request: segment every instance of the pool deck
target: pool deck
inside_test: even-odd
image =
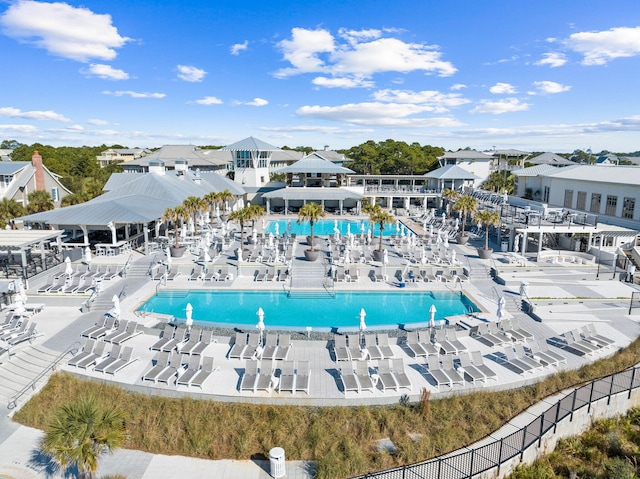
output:
[[[481,351],[487,365],[497,373],[499,379],[478,385],[468,382],[439,390],[427,372],[424,358],[416,358],[392,337],[392,348],[397,358],[402,358],[412,385],[411,389],[344,392],[339,377],[339,364],[334,361],[329,340],[307,339],[303,333],[292,333],[293,343],[288,359],[309,361],[311,365],[310,393],[238,392],[246,361],[227,358],[230,337],[221,335],[204,352],[204,356],[213,356],[215,371],[202,388],[159,384],[141,380],[156,353],[148,348],[155,342],[167,318],[152,314],[142,317],[132,312],[157,291],[158,283],[144,274],[151,258],[134,252],[132,265],[126,278],[118,278],[106,283],[91,312],[81,313],[80,306],[86,296],[33,294],[46,277],[29,284],[29,303],[44,303],[45,309],[33,317],[41,334],[33,343],[20,346],[12,359],[0,365],[0,384],[16,374],[11,368],[38,349],[56,355],[75,341],[85,342],[79,333],[93,324],[109,309],[112,296],[124,292],[121,302],[121,318],[139,321],[144,327],[144,332],[123,344],[133,347],[138,360],[111,378],[90,370],[80,370],[64,365],[63,370],[99,381],[114,381],[129,390],[175,397],[186,396],[221,401],[256,403],[309,405],[316,406],[394,404],[406,393],[411,401],[418,400],[422,387],[430,390],[433,398],[479,390],[507,389],[529,384],[558,371],[554,366],[523,375],[494,360],[496,349],[466,334],[459,340],[471,351]],[[594,280],[595,266],[543,265],[528,261],[518,272],[518,279],[501,285],[490,277],[491,266],[513,270],[506,255],[494,253],[494,260],[480,260],[476,253],[476,243],[463,246],[451,243],[459,259],[471,272],[470,280],[463,283],[421,282],[406,284],[405,291],[462,291],[483,310],[476,316],[496,321],[497,299],[502,296],[506,298],[505,318],[517,318],[522,327],[542,339],[552,338],[592,322],[600,334],[616,340],[616,347],[604,349],[593,357],[585,358],[551,346],[568,359],[563,368],[576,368],[625,346],[640,335],[639,313],[628,314],[629,298],[638,287],[616,280],[611,271]],[[101,461],[99,474],[122,473],[131,478],[168,477],[172,470],[174,476],[207,477],[268,478],[268,461],[209,461],[189,458],[160,456],[134,451],[121,450]],[[31,455],[42,432],[20,426],[3,417],[0,421],[0,472],[17,478],[44,477],[62,477],[60,471],[47,476],[41,469],[42,465]],[[283,289],[283,284],[278,282],[255,282],[252,275],[241,276],[226,284],[187,280],[187,274],[194,265],[194,257],[187,252],[184,257],[173,261],[172,266],[186,272],[159,288],[182,289],[231,288],[245,290]],[[335,282],[335,291],[399,291],[396,281],[374,282],[362,276],[358,282]],[[519,281],[529,281],[528,295],[536,305],[539,321],[520,311]],[[287,477],[311,478],[307,464],[300,461],[287,461]],[[127,255],[94,258],[95,264],[124,264]],[[408,261],[390,252],[388,269],[402,268]],[[305,245],[297,244],[294,256],[294,272],[306,266],[300,258]],[[0,401],[7,402],[13,390],[0,387]],[[236,261],[224,254],[217,262],[232,265]],[[452,324],[470,319],[467,315],[449,319]],[[573,274],[587,278],[571,280]],[[410,225],[419,234],[420,225]],[[381,267],[373,263],[362,267]],[[549,274],[537,270],[544,267]]]

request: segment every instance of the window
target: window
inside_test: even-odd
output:
[[[613,196],[609,195],[607,197],[605,210],[605,214],[607,215],[614,216],[616,215],[617,203],[617,196]]]
[[[570,208],[572,207],[573,199],[573,190],[565,190],[564,203],[564,207],[566,208]]]
[[[260,178],[260,183],[263,184],[265,183],[265,178],[266,177],[262,176]]]
[[[59,192],[58,188],[55,188],[55,187],[51,189],[51,196],[54,202],[60,201],[59,200]]]
[[[583,210],[587,209],[586,208],[586,197],[587,193],[582,191],[579,191],[577,195],[576,209]]]
[[[601,203],[601,194],[597,194],[593,193],[591,197],[591,201],[590,212],[598,214],[600,213]]]
[[[635,198],[631,198],[625,197],[623,201],[623,205],[622,216],[624,218],[633,219],[634,215],[635,203]]]

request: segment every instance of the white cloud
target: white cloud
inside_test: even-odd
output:
[[[370,133],[374,130],[361,128],[356,129],[348,128],[324,126],[312,125],[299,125],[295,126],[269,126],[271,127],[264,126],[257,128],[262,131],[278,132],[282,133],[287,132],[294,132],[301,133],[315,132],[330,135],[353,134],[363,134]]]
[[[109,65],[101,64],[91,64],[88,69],[82,70],[86,75],[91,76],[96,76],[103,79],[114,80],[126,80],[130,78],[128,74],[124,71],[119,69],[115,69]]]
[[[50,3],[27,0],[13,3],[0,18],[0,25],[7,36],[29,43],[46,50],[53,55],[87,63],[91,59],[112,60],[117,56],[116,49],[125,45],[130,39],[119,34],[117,28],[112,25],[112,17],[107,14],[97,14],[87,8],[76,8],[66,3],[58,2]]]
[[[0,132],[11,132],[27,134],[34,134],[38,132],[38,128],[32,125],[27,125],[5,124],[0,124]]]
[[[203,80],[207,73],[206,71],[193,66],[177,65],[178,74],[177,76],[182,80],[189,82],[200,82]]]
[[[428,90],[417,92],[406,90],[393,90],[387,89],[375,92],[373,96],[375,100],[393,103],[405,103],[421,105],[425,109],[422,111],[431,111],[439,113],[446,112],[451,108],[470,103],[470,101],[459,94],[446,94],[436,91]]]
[[[254,106],[259,107],[267,105],[269,103],[267,100],[260,98],[256,97],[251,101],[234,101],[233,104],[237,105],[241,105]]]
[[[214,96],[207,96],[203,98],[195,101],[195,103],[203,105],[214,105],[221,104],[224,102],[223,101]]]
[[[135,91],[108,91],[106,90],[101,93],[108,95],[112,95],[118,97],[124,96],[128,96],[132,98],[150,98],[159,99],[163,98],[167,95],[163,93],[133,92]]]
[[[242,43],[232,45],[230,49],[230,53],[233,55],[239,55],[240,52],[243,51],[247,50],[249,44],[248,40],[246,40]]]
[[[467,88],[467,85],[458,83],[451,86],[450,88],[452,91],[456,91]]]
[[[552,52],[548,53],[544,53],[542,59],[534,64],[542,66],[547,65],[552,68],[563,66],[567,63],[567,59],[564,53],[556,53]]]
[[[498,114],[528,110],[530,105],[526,103],[521,103],[519,99],[512,98],[495,101],[485,100],[481,100],[479,105],[470,110],[470,113],[475,114],[479,113]]]
[[[556,82],[550,81],[537,81],[532,83],[541,93],[546,94],[552,94],[564,92],[570,90],[572,86],[567,86]]]
[[[111,123],[107,121],[100,119],[91,119],[87,120],[87,123],[94,125],[108,125]]]
[[[335,38],[328,30],[322,29],[312,30],[293,27],[291,39],[281,41],[277,45],[283,53],[284,59],[290,63],[291,67],[280,69],[274,75],[281,78],[304,73],[324,73],[336,78],[342,77],[367,79],[376,73],[389,72],[409,73],[416,71],[423,71],[427,73],[436,73],[440,76],[448,76],[454,74],[457,70],[452,64],[441,59],[442,55],[436,46],[432,46],[421,43],[407,43],[393,37],[382,37],[382,32],[375,30],[364,30],[358,31],[342,30],[338,33],[344,41]]]
[[[49,120],[65,122],[69,122],[72,121],[60,114],[52,111],[25,111],[12,107],[0,107],[0,116],[8,117],[21,118],[35,120]]]
[[[323,87],[330,88],[370,88],[374,86],[374,82],[360,78],[334,77],[335,78],[323,77],[317,77],[312,80],[312,84]]]
[[[512,85],[508,83],[499,82],[494,85],[495,86],[490,87],[489,91],[494,94],[514,94],[517,92],[516,88]]]
[[[582,65],[603,65],[616,58],[631,57],[640,54],[640,27],[617,27],[606,31],[586,32],[573,33],[564,43],[569,48],[574,51],[583,55]]]

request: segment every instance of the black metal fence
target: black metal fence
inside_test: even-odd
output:
[[[471,478],[486,471],[496,468],[498,474],[501,465],[519,455],[521,459],[525,451],[537,441],[539,447],[544,434],[553,429],[554,433],[558,423],[569,416],[572,421],[574,412],[586,406],[590,412],[592,403],[607,398],[608,405],[613,395],[625,393],[630,397],[632,391],[640,386],[640,368],[633,368],[598,379],[575,390],[560,400],[523,428],[498,440],[468,449],[462,452],[436,458],[422,462],[359,476],[355,479],[460,479]]]

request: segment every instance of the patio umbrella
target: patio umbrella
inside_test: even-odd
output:
[[[186,318],[185,323],[187,327],[187,330],[190,331],[191,327],[193,324],[192,314],[193,310],[191,303],[187,303],[185,310],[186,312]]]
[[[504,311],[503,310],[506,303],[506,301],[503,296],[501,296],[498,302],[498,308],[496,314],[498,320],[501,320],[504,315]]]
[[[119,297],[115,294],[112,298],[113,307],[111,311],[111,315],[114,317],[119,319],[120,314],[120,312],[121,314]]]
[[[71,261],[69,256],[68,255],[65,259],[65,265],[66,263],[64,275],[65,274],[69,279],[73,274],[73,268],[71,264]]]
[[[262,342],[263,333],[265,329],[264,318],[264,312],[263,310],[260,306],[256,313],[258,317],[258,322],[256,326],[260,333],[260,341]]]
[[[274,232],[275,236],[278,236],[279,234],[279,223],[276,222],[274,228]]]
[[[454,250],[452,250],[450,260],[452,265],[456,263],[456,251]]]
[[[220,209],[219,205],[216,205],[215,214],[215,215],[219,220],[220,216]]]
[[[334,229],[338,229],[338,223],[337,219],[334,219]]]
[[[366,327],[365,319],[366,315],[364,308],[361,308],[359,315],[360,320],[359,329],[361,334],[364,334]]]
[[[365,230],[364,220],[363,222],[361,219],[360,224],[360,233],[363,234],[364,234]]]
[[[265,221],[264,217],[261,221],[262,230],[266,229],[265,228]]]
[[[351,230],[350,223],[347,223],[347,236],[350,236],[351,234]]]
[[[459,222],[460,222],[459,218],[456,217],[455,220],[454,225],[454,229],[459,229]]]
[[[446,214],[444,211],[442,214],[442,221],[444,222],[446,219]]]
[[[84,261],[88,264],[90,264],[92,260],[91,251],[90,247],[88,246],[86,246],[84,253]]]
[[[203,260],[206,263],[208,263],[212,261],[209,251],[209,248],[207,247],[204,249]]]
[[[252,241],[254,244],[257,243],[257,231],[254,227],[252,233]]]
[[[432,304],[429,309],[430,316],[429,323],[430,327],[434,327],[435,325],[435,315],[437,311],[437,310],[434,304]]]
[[[529,283],[525,281],[526,282],[521,282],[519,290],[521,296],[528,296],[528,291]]]
[[[268,241],[268,245],[270,248],[273,247],[274,243],[274,237],[273,233],[269,233]]]
[[[383,255],[382,262],[384,269],[384,274],[386,277],[386,267],[389,261],[388,254],[388,250],[385,248],[383,251]]]
[[[443,246],[446,250],[449,246],[449,238],[448,234],[445,233],[444,235],[443,242]]]
[[[165,254],[166,252],[166,261],[167,265],[170,265],[172,261],[170,250],[170,248],[168,245],[166,248]]]

